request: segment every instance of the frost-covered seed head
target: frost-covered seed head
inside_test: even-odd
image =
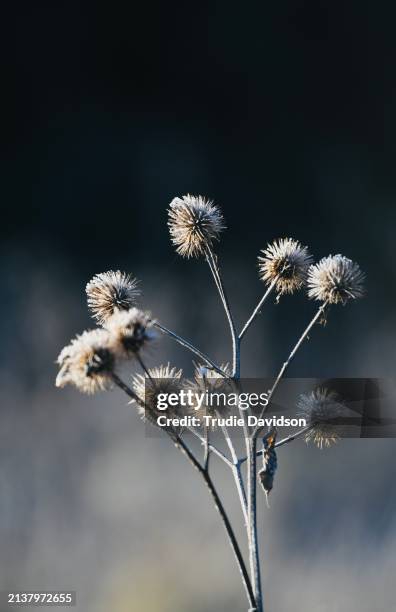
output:
[[[289,238],[284,238],[275,241],[268,245],[266,249],[261,251],[262,255],[259,256],[259,270],[260,278],[268,285],[275,281],[276,290],[279,294],[292,293],[302,287],[306,282],[308,270],[312,262],[312,258],[308,251],[307,247],[303,246],[296,240]]]
[[[137,404],[138,413],[143,419],[156,424],[158,416],[174,417],[187,415],[186,408],[182,406],[170,406],[165,410],[159,410],[157,406],[157,398],[160,393],[170,394],[171,393],[179,393],[182,388],[182,370],[178,369],[167,364],[152,368],[148,370],[151,380],[147,375],[135,374],[132,379],[132,386],[133,390],[138,397],[145,405],[145,407]]]
[[[156,338],[156,334],[153,328],[154,322],[151,318],[149,313],[138,309],[134,307],[126,311],[120,311],[115,313],[106,321],[105,326],[109,332],[111,337],[111,341],[115,351],[120,357],[126,358],[135,355],[145,347],[154,339]]]
[[[61,352],[57,360],[60,367],[56,380],[56,387],[63,387],[67,384],[72,384],[82,392],[90,394],[110,388],[112,385],[112,379],[111,375],[114,368],[115,357],[110,342],[109,333],[102,329],[95,330],[85,331],[72,340],[71,344],[65,347]]]
[[[308,273],[308,294],[310,298],[331,304],[336,304],[340,303],[345,305],[348,300],[360,298],[364,295],[364,282],[365,276],[358,264],[342,255],[338,254],[333,256],[331,255],[322,259],[316,264],[311,266]]]
[[[93,316],[100,324],[104,324],[110,316],[116,312],[128,310],[136,304],[136,299],[140,295],[140,291],[137,287],[138,281],[127,274],[118,270],[119,271],[109,271],[95,275],[87,285],[86,290],[88,306]]]
[[[210,201],[201,196],[188,195],[174,198],[168,210],[168,225],[172,242],[176,248],[177,253],[185,257],[197,257],[204,254],[207,247],[211,246],[214,240],[218,240],[221,232],[225,227],[223,217],[219,208]]]
[[[298,416],[305,419],[310,428],[305,434],[306,443],[313,442],[318,448],[329,447],[333,444],[337,443],[340,438],[340,431],[341,431],[339,419],[345,418],[349,411],[336,392],[323,388],[318,388],[310,393],[301,395],[298,404]]]

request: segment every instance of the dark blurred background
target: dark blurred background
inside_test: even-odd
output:
[[[143,302],[163,323],[190,337],[221,362],[230,358],[227,328],[204,262],[184,262],[173,252],[166,226],[166,209],[172,197],[188,193],[207,195],[222,207],[228,227],[218,249],[236,317],[240,325],[264,290],[257,276],[256,255],[272,238],[291,235],[309,246],[316,259],[338,251],[359,262],[367,274],[367,297],[359,303],[332,309],[326,328],[315,330],[289,374],[297,376],[393,376],[395,359],[395,137],[396,133],[394,9],[389,3],[323,2],[234,3],[217,1],[196,3],[101,4],[68,2],[14,4],[5,11],[2,61],[1,266],[2,271],[0,384],[2,399],[0,435],[1,588],[77,588],[80,611],[195,611],[244,609],[243,594],[214,511],[182,460],[163,442],[143,437],[141,424],[118,392],[93,399],[53,388],[56,355],[71,336],[92,324],[85,308],[84,287],[94,272],[122,268],[142,279]],[[271,612],[288,609],[329,612],[391,610],[394,604],[394,498],[388,483],[394,472],[394,441],[347,441],[327,454],[298,444],[284,450],[278,493],[263,530],[267,552],[263,564]],[[314,311],[303,295],[270,303],[245,342],[243,368],[244,376],[272,375]],[[149,358],[150,365],[169,360],[190,370],[190,356],[164,340]],[[178,477],[188,480],[184,491],[178,491]],[[301,487],[301,474],[314,464]],[[224,478],[224,495],[232,495]]]

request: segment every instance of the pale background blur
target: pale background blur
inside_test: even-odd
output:
[[[55,390],[56,355],[75,333],[92,325],[85,306],[84,286],[94,273],[121,268],[141,278],[145,306],[166,325],[190,338],[218,361],[229,360],[230,343],[224,318],[204,262],[182,262],[170,245],[166,225],[166,207],[173,197],[188,192],[211,196],[222,207],[228,226],[218,250],[237,321],[242,324],[264,289],[257,277],[256,259],[260,248],[274,238],[288,234],[308,244],[316,259],[338,251],[358,261],[368,275],[366,300],[331,310],[327,328],[315,330],[290,370],[290,375],[316,377],[394,377],[395,355],[395,106],[393,94],[395,51],[392,8],[352,3],[287,2],[243,9],[221,2],[171,8],[163,3],[136,11],[85,7],[75,3],[28,5],[10,17],[4,78],[7,90],[1,186],[4,205],[1,227],[0,486],[0,589],[77,590],[78,612],[197,612],[246,610],[244,593],[220,522],[196,473],[166,440],[145,437],[143,424],[118,390],[89,399],[71,389]],[[388,612],[395,607],[395,440],[344,440],[338,447],[322,452],[299,441],[280,449],[278,474],[269,509],[260,509],[265,594],[269,612]],[[243,376],[273,375],[315,308],[302,295],[269,303],[243,347]],[[164,338],[149,358],[150,365],[170,361],[188,371],[192,364],[187,353]],[[238,503],[230,477],[220,465],[215,475],[241,531]]]

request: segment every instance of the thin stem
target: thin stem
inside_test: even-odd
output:
[[[257,448],[257,438],[251,438],[248,444],[248,506],[249,528],[249,545],[251,577],[252,577],[254,595],[255,595],[257,611],[262,612],[263,608],[260,566],[257,526],[257,507],[256,490],[257,468],[256,452]]]
[[[232,462],[229,462],[233,475],[237,490],[246,527],[248,524],[247,507],[247,503],[245,489],[240,466],[235,448],[228,431],[227,427],[224,424],[221,428],[232,458]],[[202,381],[204,384],[204,389],[207,390],[207,377],[204,372]]]
[[[246,511],[245,520],[249,550],[249,557],[252,580],[254,576],[251,553],[252,549],[251,534],[251,522],[252,518],[249,505],[251,484],[249,480],[249,472],[248,474],[247,479],[248,493],[248,497],[246,501],[246,495],[245,496]],[[246,453],[249,454],[249,446],[250,442],[249,429],[246,419],[246,411],[239,407],[239,414],[243,421],[244,438],[246,449]],[[241,381],[238,379],[234,379],[233,384],[237,393],[241,392]],[[239,461],[236,466],[237,470],[236,477],[234,474],[234,478],[242,479],[241,465]]]
[[[240,374],[240,349],[239,340],[234,321],[231,311],[227,295],[225,290],[217,260],[217,259],[210,247],[211,246],[207,246],[206,253],[206,257],[222,302],[225,311],[231,334],[233,358],[233,378],[239,378]]]
[[[233,444],[231,439],[230,438],[228,430],[226,426],[225,425],[221,427],[225,439],[230,451],[232,459],[234,463],[234,464],[238,463],[238,458]]]
[[[317,312],[312,319],[298,340],[287,359],[283,364],[280,370],[273,386],[270,391],[268,398],[268,401],[270,401],[279,383],[296,354],[298,350],[304,341],[307,337],[312,328],[316,323],[320,317],[322,315],[327,304],[323,303],[319,308]]]
[[[218,260],[213,252],[210,247],[207,247],[206,255],[207,261],[211,269],[215,283],[221,298],[223,302],[225,298],[225,292],[218,264]]]
[[[249,427],[246,419],[246,415],[247,411],[245,409],[239,408],[239,413],[240,417],[243,421],[243,425],[244,437],[246,446],[246,450],[248,447],[248,440],[250,436],[249,431]],[[237,394],[241,393],[242,389],[241,381],[238,379],[233,381],[234,389]]]
[[[145,406],[144,401],[140,399],[138,395],[127,385],[119,378],[117,374],[113,372],[111,376],[114,383],[122,390],[132,399],[141,406],[143,407]]]
[[[259,313],[264,303],[267,299],[271,293],[276,284],[277,280],[278,279],[274,279],[268,287],[266,291],[254,310],[252,314],[245,324],[239,335],[240,342],[248,329],[255,319]]]
[[[213,500],[215,506],[221,518],[232,549],[234,553],[246,592],[248,601],[252,611],[256,612],[256,604],[251,583],[241,551],[227,514],[213,482],[209,474],[209,471],[202,466],[182,439],[178,436],[169,431],[166,431],[167,435],[171,438],[177,448],[182,451],[204,480]],[[113,372],[112,377],[115,384],[121,388],[126,394],[137,402],[140,406],[145,406],[144,402],[140,399],[134,391],[127,385]]]
[[[207,472],[209,468],[210,451],[209,436],[209,429],[207,425],[204,426],[205,430],[205,436],[204,457],[204,468]]]
[[[208,471],[202,467],[190,450],[180,438],[175,438],[174,443],[187,457],[192,465],[200,474],[204,480],[207,487],[212,497],[215,506],[221,518],[238,565],[246,592],[248,600],[252,610],[259,612],[256,603],[251,583],[243,557],[227,514]]]
[[[211,452],[212,452],[220,458],[227,466],[231,468],[233,467],[233,463],[223,454],[216,446],[211,443],[209,443],[209,447]],[[193,427],[188,427],[187,429],[195,436],[200,440],[203,445],[206,445],[206,441],[204,437],[199,434]]]
[[[239,497],[241,506],[246,528],[248,528],[249,519],[248,515],[246,494],[240,466],[238,461],[238,463],[232,466],[232,470]]]
[[[260,419],[268,407],[273,396],[279,384],[287,369],[290,365],[297,352],[313,327],[322,315],[327,305],[327,302],[324,302],[320,307],[302,334],[293,348],[287,359],[283,364],[268,395],[268,401],[266,406],[261,413]],[[252,437],[256,436],[263,427],[256,426],[252,434]]]
[[[213,276],[227,319],[231,334],[232,346],[232,375],[234,380],[238,381],[240,377],[240,340],[238,336],[225,289],[217,260],[210,247],[207,247],[206,258]],[[248,533],[248,538],[250,542],[249,515],[244,484],[240,467],[234,447],[227,431],[223,430],[224,436],[229,447],[234,463],[232,470],[244,518]],[[243,414],[246,445],[248,441],[248,432],[245,418]]]
[[[155,386],[155,382],[152,377],[150,372],[143,361],[139,353],[140,352],[136,352],[136,357],[139,364],[147,377],[151,383],[154,388]]]
[[[300,437],[310,430],[312,427],[312,425],[308,425],[295,433],[290,435],[275,443],[275,448],[277,448],[294,440]],[[261,452],[262,453],[264,452],[264,448]]]
[[[243,480],[242,475],[240,464],[232,441],[230,437],[226,426],[223,426],[222,429],[224,437],[229,448],[232,456],[233,464],[231,465],[234,479],[238,493],[242,511],[246,527],[248,526],[247,502],[245,488]]]
[[[157,322],[153,322],[153,325],[163,333],[167,335],[172,338],[181,345],[189,350],[205,362],[209,368],[215,371],[223,377],[228,378],[228,375],[214,362],[205,354],[188,341],[159,323]]]
[[[274,447],[277,448],[286,444],[302,436],[312,428],[312,425],[308,425],[300,430],[286,437],[275,443]],[[265,449],[264,448],[256,452],[256,456],[257,458],[261,457],[264,453]],[[239,459],[239,464],[241,465],[248,460],[246,456]]]

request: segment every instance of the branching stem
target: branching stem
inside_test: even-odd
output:
[[[204,467],[196,458],[185,442],[178,436],[170,431],[166,431],[167,435],[171,438],[177,448],[179,448],[202,477],[210,493],[215,506],[221,518],[228,538],[236,559],[251,610],[259,612],[257,608],[254,594],[250,579],[239,545],[225,509],[209,473],[208,466]],[[145,407],[144,401],[140,399],[134,391],[119,378],[117,374],[113,373],[112,376],[113,382],[127,394],[132,399],[137,402],[140,406]]]
[[[259,612],[259,608],[257,608],[256,602],[248,572],[247,571],[243,557],[227,514],[208,471],[204,469],[182,440],[179,438],[175,438],[174,442],[177,447],[186,455],[190,462],[200,474],[204,480],[207,487],[212,497],[215,506],[221,518],[233,551],[236,558],[251,610],[255,612]]]
[[[224,425],[222,429],[224,437],[230,450],[231,455],[233,463],[232,462],[231,467],[232,471],[239,497],[241,507],[246,527],[248,526],[247,501],[245,488],[242,476],[241,468],[235,448],[228,431]]]
[[[263,450],[257,451],[257,435],[262,428],[256,426],[251,435],[245,426],[245,437],[247,454],[245,458],[238,459],[234,446],[226,428],[223,428],[223,433],[231,454],[232,461],[210,443],[208,428],[203,438],[195,430],[191,429],[204,445],[204,463],[200,463],[181,437],[171,432],[167,432],[177,447],[186,455],[190,462],[203,478],[222,520],[231,545],[235,555],[252,611],[263,612],[263,605],[257,525],[257,501],[256,497],[257,457],[262,456]],[[209,474],[209,461],[211,451],[220,457],[232,470],[240,501],[248,533],[250,570],[251,575],[250,579],[236,538],[224,507],[220,499],[215,486]],[[222,303],[225,311],[231,334],[232,343],[233,367],[232,378],[235,385],[239,387],[240,371],[240,342],[260,311],[262,306],[275,287],[276,279],[271,283],[238,336],[221,275],[217,259],[209,245],[206,250],[206,258],[214,279]],[[323,303],[318,310],[294,346],[288,358],[283,364],[268,395],[268,406],[282,378],[300,347],[312,328],[322,315],[327,305]],[[155,327],[192,352],[223,377],[227,378],[227,374],[208,357],[188,341],[156,322]],[[113,381],[141,406],[142,402],[137,396],[117,375],[113,374]],[[275,447],[279,447],[303,435],[310,427],[305,428],[279,441]],[[247,497],[240,467],[247,461]],[[151,379],[149,372],[139,357],[139,362],[145,373]]]
[[[209,443],[209,447],[211,452],[212,452],[220,458],[228,467],[232,468],[233,466],[233,462],[229,460],[227,456],[214,445],[211,443]],[[202,445],[206,445],[206,441],[204,437],[199,434],[193,427],[188,427],[188,429],[193,435],[199,439],[202,444]]]

